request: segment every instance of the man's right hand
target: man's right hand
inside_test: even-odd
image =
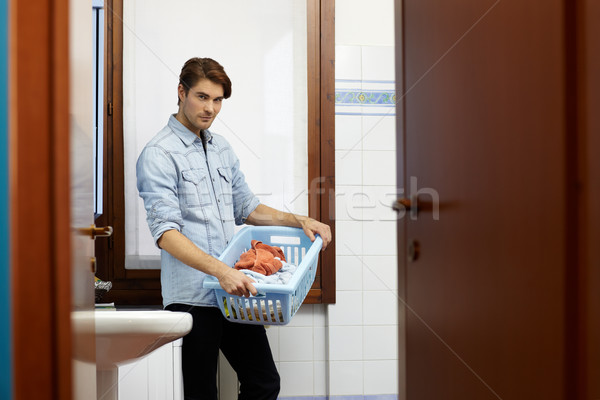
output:
[[[250,295],[257,295],[257,291],[253,284],[253,280],[243,273],[233,268],[227,267],[227,269],[218,279],[221,286],[227,293],[238,296],[250,297]]]

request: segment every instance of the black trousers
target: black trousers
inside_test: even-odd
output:
[[[280,389],[280,378],[273,359],[264,326],[234,323],[227,321],[217,307],[200,307],[181,304],[171,304],[165,308],[171,311],[181,311],[190,313],[193,318],[193,326],[191,332],[184,336],[182,348],[182,365],[185,400],[217,400],[217,389],[216,380],[218,355],[220,349],[238,375],[240,386],[239,400],[276,400]]]

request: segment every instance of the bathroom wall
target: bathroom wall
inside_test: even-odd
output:
[[[397,344],[398,314],[396,246],[396,216],[389,206],[396,197],[395,157],[394,7],[393,0],[360,1],[356,0],[336,1],[336,160],[337,304],[328,306],[303,306],[288,326],[268,328],[268,334],[282,379],[281,399],[321,399],[333,395],[337,399],[398,399],[398,348]]]

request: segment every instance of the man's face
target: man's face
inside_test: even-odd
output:
[[[198,135],[201,131],[209,128],[220,111],[224,94],[222,85],[213,82],[207,79],[200,79],[195,86],[191,87],[186,95],[182,84],[178,86],[178,93],[180,101],[179,111],[176,118],[189,129]]]

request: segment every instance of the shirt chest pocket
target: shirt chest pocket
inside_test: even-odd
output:
[[[231,172],[230,168],[224,167],[218,167],[217,170],[219,174],[220,179],[221,191],[221,197],[226,205],[232,205],[232,181]]]
[[[212,199],[208,179],[208,175],[206,171],[201,169],[189,169],[181,172],[182,176],[179,189],[184,203],[187,207],[192,207],[207,206],[212,203]]]

